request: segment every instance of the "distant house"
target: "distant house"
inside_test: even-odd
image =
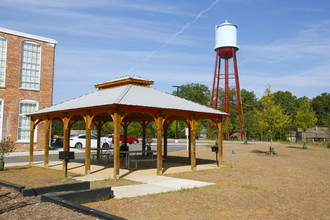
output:
[[[17,150],[25,150],[29,149],[30,123],[30,119],[24,115],[52,105],[54,70],[54,65],[55,47],[57,43],[55,40],[3,28],[0,28],[0,139],[8,137],[15,142]],[[44,143],[44,136],[35,135],[36,148],[42,148]],[[44,134],[44,126],[41,122],[37,127],[37,134]]]
[[[298,131],[297,132],[293,132],[287,135],[287,139],[290,141],[295,142],[303,139],[304,136],[308,142],[326,142],[330,140],[330,138],[328,128],[322,127],[315,127],[313,128],[307,129],[306,132],[303,132],[302,129],[298,129]]]

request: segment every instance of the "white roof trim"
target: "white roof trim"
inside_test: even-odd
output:
[[[28,38],[37,40],[50,43],[55,44],[57,44],[57,41],[53,39],[39,36],[26,33],[16,31],[0,27],[0,32],[1,32],[5,33],[19,36]]]

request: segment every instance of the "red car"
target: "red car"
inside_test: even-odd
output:
[[[139,143],[139,140],[138,139],[133,137],[129,135],[127,135],[127,143],[131,144],[135,144]],[[120,143],[124,143],[125,138],[124,135],[120,135]],[[114,138],[112,138],[112,143],[114,143]]]

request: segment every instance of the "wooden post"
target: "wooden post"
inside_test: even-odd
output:
[[[191,145],[192,147],[191,142],[191,136],[190,127],[191,127],[189,123],[188,124],[188,130],[189,128],[188,137],[188,153],[189,165],[191,165],[191,148],[192,150]]]
[[[100,153],[101,143],[101,134],[102,122],[99,120],[97,124],[97,160],[101,159],[100,158],[100,154],[99,156]]]
[[[216,122],[218,129],[218,167],[220,167],[222,165],[223,161],[223,140],[222,136],[223,138],[222,131],[222,119],[221,117],[218,121],[217,119],[217,124]]]
[[[128,128],[129,123],[127,122],[122,122],[122,126],[124,130],[124,143],[127,147],[127,142]]]
[[[163,121],[163,117],[160,115],[159,115],[155,117],[155,119],[157,130],[157,175],[161,175],[163,173],[162,160],[163,157],[162,152],[162,135]]]
[[[63,128],[64,132],[63,141],[63,151],[69,151],[69,123],[71,118],[66,116],[63,119]],[[63,161],[62,169],[65,170],[67,167],[67,165],[65,161]]]
[[[85,119],[86,127],[86,140],[85,157],[85,175],[86,175],[90,174],[91,166],[90,159],[91,161],[91,128],[93,117],[94,116],[87,115],[83,118]]]
[[[119,109],[115,109],[117,110],[110,116],[113,118],[114,126],[114,172],[113,177],[114,179],[118,178],[119,173],[120,157],[120,132],[121,118],[120,111]]]
[[[44,152],[44,167],[48,167],[49,163],[49,153],[50,137],[50,127],[51,121],[50,119],[46,119],[45,122],[45,131],[46,129],[45,135]]]
[[[190,160],[191,170],[196,170],[196,120],[195,118],[191,118],[193,119],[189,120],[190,127],[190,131],[189,133],[191,145]]]
[[[35,128],[34,121],[31,117],[30,122],[30,141],[29,156],[29,166],[32,166],[33,165],[33,161],[34,147],[34,132]]]
[[[146,130],[148,122],[145,120],[144,120],[139,124],[141,124],[142,130],[142,151],[145,151],[146,149]],[[145,156],[145,155],[143,152],[143,156]]]
[[[164,145],[163,147],[164,151],[164,157],[166,161],[167,158],[167,143],[168,145],[167,141],[168,131],[168,127],[169,123],[164,123]]]

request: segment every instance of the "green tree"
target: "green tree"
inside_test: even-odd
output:
[[[284,130],[290,125],[291,121],[290,117],[286,114],[284,112],[281,108],[280,105],[275,104],[274,97],[270,90],[270,86],[266,89],[265,94],[261,99],[262,109],[256,111],[257,118],[259,123],[259,127],[262,132],[264,132],[268,133],[271,143],[273,138],[273,137],[276,132],[280,133]]]
[[[106,122],[102,127],[101,131],[101,135],[103,136],[108,134],[112,134],[114,133],[114,129],[113,122]]]
[[[273,94],[274,98],[274,102],[280,106],[287,115],[294,116],[297,110],[298,106],[298,100],[296,96],[293,96],[291,92],[287,91],[278,91],[274,93]]]
[[[209,88],[205,85],[197,83],[192,83],[188,84],[180,86],[178,95],[176,90],[172,92],[173,95],[177,95],[182,98],[204,105],[208,106],[209,105],[210,97],[210,92]]]
[[[258,135],[258,122],[256,116],[256,110],[261,108],[261,106],[260,102],[257,98],[253,91],[251,92],[244,89],[242,89],[241,92],[243,115],[243,128],[245,135],[245,137],[247,140],[256,138]],[[238,120],[237,123],[238,125]]]
[[[194,102],[203,105],[208,106],[210,102],[210,93],[211,95],[209,88],[205,85],[197,83],[191,83],[184,85],[180,86],[178,94],[177,95],[177,90],[173,90],[172,94],[180,97]],[[178,138],[184,138],[185,136],[185,128],[187,127],[185,123],[179,120],[177,124],[175,121],[170,125],[168,132],[168,136],[171,137],[175,137],[176,127],[176,125],[178,125]],[[197,122],[196,136],[199,137],[202,131],[205,127],[207,123],[206,124],[205,120],[202,120]]]
[[[54,135],[63,136],[63,123],[60,121],[56,120],[52,120],[51,127],[52,132]]]
[[[326,126],[328,114],[330,114],[330,93],[322,93],[322,94],[312,99],[312,107],[315,112],[316,116],[318,120],[316,124],[317,126],[324,127]]]
[[[135,137],[140,137],[138,138],[142,137],[142,128],[140,123],[136,122],[131,122],[128,127],[128,132],[127,130],[128,134],[129,134]]]
[[[231,120],[228,119],[228,121],[227,119],[223,125],[223,133],[229,133],[230,134],[231,133],[233,129],[233,125],[231,121]]]
[[[242,89],[241,92],[241,97],[243,112],[245,113],[250,111],[254,111],[255,109],[259,107],[260,109],[260,105],[256,96],[253,91],[251,92],[244,89]]]
[[[84,120],[79,121],[75,122],[72,126],[72,130],[86,130],[86,124]]]
[[[316,125],[317,119],[314,112],[311,107],[311,103],[307,100],[305,100],[301,105],[298,110],[296,115],[295,122],[295,126],[296,124],[297,128],[301,128],[303,131],[305,133],[308,127],[309,128],[313,127]],[[303,148],[305,149],[307,148],[306,144],[306,140],[303,136],[304,142]]]
[[[245,113],[244,114],[244,131],[246,139],[249,140],[258,136],[259,129],[258,125],[258,121],[256,116],[256,112],[254,111],[249,111]]]

